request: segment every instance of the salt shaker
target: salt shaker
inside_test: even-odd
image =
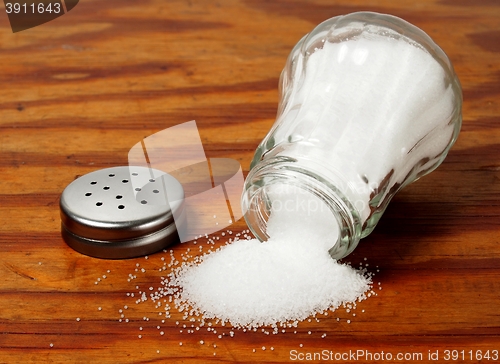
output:
[[[460,84],[449,59],[427,34],[415,26],[395,16],[368,12],[359,12],[329,19],[304,36],[292,50],[280,78],[280,100],[276,121],[256,150],[242,195],[242,207],[247,224],[256,237],[263,241],[268,240],[267,221],[272,213],[273,197],[272,189],[278,186],[293,186],[309,193],[326,204],[333,214],[338,236],[328,252],[335,260],[350,254],[361,239],[372,232],[391,199],[400,189],[437,168],[442,162],[460,132],[462,95]]]

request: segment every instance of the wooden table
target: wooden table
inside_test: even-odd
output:
[[[483,363],[496,362],[494,350],[500,351],[500,3],[496,0],[306,1],[278,0],[160,1],[82,0],[71,12],[51,22],[13,35],[5,14],[0,18],[0,363],[53,362],[168,363],[245,362],[265,363],[299,361],[306,354],[325,350],[345,355],[335,362],[354,362],[348,351],[364,353],[361,362],[391,362],[386,355],[405,354],[419,362],[476,362],[482,353]],[[183,319],[179,315],[162,323],[153,302],[137,304],[129,295],[136,287],[159,286],[162,253],[130,260],[108,261],[83,256],[67,247],[60,236],[59,197],[66,185],[81,175],[105,167],[126,165],[128,148],[150,134],[196,118],[207,156],[238,159],[246,174],[255,148],[274,122],[278,98],[278,78],[289,52],[302,35],[327,18],[365,9],[397,15],[424,29],[449,54],[464,89],[463,128],[460,137],[441,168],[397,194],[376,230],[345,261],[356,265],[369,262],[378,295],[358,305],[356,317],[342,309],[318,321],[302,322],[296,330],[269,336],[259,332],[238,332],[231,338],[226,327],[213,326],[226,335],[222,338],[202,330],[193,334],[181,333],[175,321]],[[132,282],[126,281],[138,262],[147,271]],[[247,228],[242,219],[230,227],[237,233]],[[177,255],[183,253],[192,243],[172,247]],[[458,360],[445,360],[457,350]]]

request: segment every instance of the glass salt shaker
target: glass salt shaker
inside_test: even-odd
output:
[[[292,50],[280,78],[280,99],[276,121],[256,150],[242,195],[242,207],[247,224],[255,236],[262,241],[268,240],[267,223],[272,212],[273,198],[272,190],[278,186],[293,186],[309,193],[326,204],[333,214],[338,235],[329,250],[332,258],[339,259],[351,253],[361,239],[372,232],[391,199],[400,189],[437,168],[445,158],[460,132],[462,95],[460,84],[449,59],[425,32],[405,21],[393,16],[368,12],[359,12],[329,19],[304,36]]]

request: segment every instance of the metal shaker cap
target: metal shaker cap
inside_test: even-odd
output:
[[[176,225],[182,223],[184,200],[184,192],[181,184],[172,176],[156,169],[130,166],[131,167],[115,167],[95,171],[80,177],[67,186],[60,197],[61,227],[62,237],[69,246],[79,252],[93,257],[113,259],[130,258],[154,253],[179,240]]]

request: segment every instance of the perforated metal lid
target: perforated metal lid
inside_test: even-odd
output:
[[[182,223],[182,215],[184,203],[184,192],[180,183],[173,177],[158,170],[142,167],[113,167],[92,172],[77,179],[67,186],[61,195],[60,206],[62,225],[62,236],[66,243],[78,252],[94,257],[116,259],[133,257],[150,254],[160,250],[178,240],[176,224]]]

